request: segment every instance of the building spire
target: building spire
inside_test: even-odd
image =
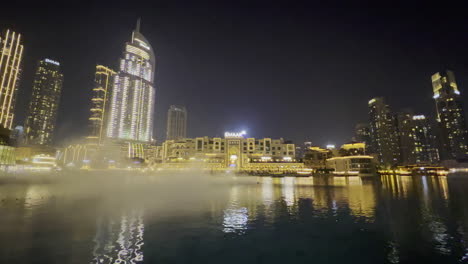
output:
[[[136,28],[136,32],[139,32],[140,30],[140,28],[141,18],[138,18]]]

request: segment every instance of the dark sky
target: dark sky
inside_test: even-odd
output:
[[[48,57],[62,62],[64,77],[64,86],[58,121],[57,138],[58,143],[87,134],[86,130],[95,65],[102,64],[116,68],[125,42],[129,39],[139,16],[142,20],[141,30],[156,52],[156,102],[155,133],[158,140],[164,139],[167,110],[170,104],[182,104],[188,108],[188,136],[221,136],[225,130],[247,130],[249,136],[293,139],[297,143],[309,140],[316,144],[343,143],[352,138],[355,123],[367,121],[367,101],[376,96],[384,96],[394,110],[410,107],[417,113],[434,115],[434,107],[430,75],[447,67],[453,69],[464,98],[468,97],[468,7],[426,2],[420,6],[410,5],[374,8],[360,6],[348,7],[321,7],[318,1],[313,7],[302,6],[292,7],[263,3],[244,5],[239,4],[197,5],[174,1],[154,1],[152,5],[139,5],[137,1],[127,1],[127,5],[104,2],[67,8],[49,6],[12,6],[0,16],[0,30],[10,28],[23,34],[25,47],[24,68],[20,88],[16,123],[22,124],[28,103],[37,60]]]

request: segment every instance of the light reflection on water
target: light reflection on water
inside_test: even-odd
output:
[[[378,179],[367,179],[356,177],[260,178],[245,180],[241,178],[231,181],[192,183],[179,192],[176,184],[152,179],[112,186],[113,192],[89,190],[85,184],[86,191],[68,190],[59,184],[0,185],[0,243],[0,263],[29,263],[34,259],[41,263],[221,263],[264,263],[291,263],[315,260],[316,263],[341,263],[357,257],[356,263],[413,263],[421,260],[427,263],[466,263],[468,259],[468,194],[468,179],[451,179],[447,177],[421,176],[417,177],[386,175]]]

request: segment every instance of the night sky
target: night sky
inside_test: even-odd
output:
[[[264,4],[250,4],[196,5],[174,1],[154,1],[155,5],[136,8],[138,1],[126,1],[134,7],[111,3],[98,3],[68,8],[11,6],[0,17],[0,31],[9,28],[23,34],[25,50],[22,77],[18,99],[16,124],[22,124],[29,102],[35,68],[39,59],[50,58],[61,62],[64,75],[64,84],[56,134],[58,144],[86,135],[92,86],[96,64],[108,65],[116,69],[125,43],[130,37],[139,16],[142,20],[141,31],[150,42],[156,54],[156,99],[155,136],[159,141],[165,138],[167,108],[172,104],[182,104],[188,108],[188,136],[222,136],[225,130],[239,131],[244,129],[253,137],[282,137],[300,143],[307,140],[319,145],[330,143],[343,144],[351,139],[356,123],[368,121],[367,101],[376,96],[384,96],[394,110],[411,107],[416,114],[435,114],[430,77],[434,72],[449,68],[454,71],[463,97],[468,99],[468,7],[453,6],[441,1],[436,4],[426,2],[421,6],[397,6],[382,8],[348,7],[290,7]]]

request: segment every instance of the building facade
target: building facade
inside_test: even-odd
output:
[[[168,111],[167,123],[166,140],[175,140],[182,139],[187,137],[187,112],[185,107],[179,106],[171,105]]]
[[[126,43],[122,58],[120,60],[120,67],[114,81],[114,86],[111,99],[111,106],[109,119],[107,129],[107,137],[122,140],[129,140],[145,142],[150,142],[152,139],[155,96],[154,78],[155,64],[155,58],[153,50],[147,39],[139,32],[139,22],[137,28],[132,33],[131,40]]]
[[[21,35],[8,29],[4,34],[0,35],[0,125],[3,127],[11,130],[13,124],[16,99],[20,76],[23,51],[23,48]]]
[[[205,168],[220,169],[225,169],[227,168],[245,170],[255,170],[290,169],[294,166],[300,166],[295,159],[295,148],[294,144],[288,144],[282,139],[263,138],[263,139],[248,138],[238,135],[227,135],[223,138],[219,137],[212,138],[208,137],[186,138],[179,140],[168,140],[163,143],[161,151],[161,156],[162,164],[170,165],[177,167],[177,163],[182,168],[186,166],[198,164]]]
[[[372,150],[378,155],[378,162],[383,166],[389,167],[397,164],[400,160],[400,155],[399,142],[395,117],[392,113],[389,106],[385,103],[383,98],[374,98],[369,101],[370,130]]]
[[[468,132],[466,124],[465,114],[461,98],[460,92],[457,85],[453,71],[448,70],[444,72],[438,72],[432,75],[432,83],[437,114],[437,121],[439,125],[440,132],[442,159],[455,159],[468,153]]]
[[[49,59],[44,59],[39,61],[33,85],[32,96],[25,124],[26,141],[28,144],[39,145],[51,145],[53,138],[55,128],[63,81],[63,75],[61,71],[59,62]]]
[[[105,66],[97,65],[96,68],[95,78],[93,90],[92,89],[93,94],[91,104],[89,123],[90,129],[89,135],[87,138],[89,144],[96,145],[102,145],[105,135],[105,125],[107,124],[107,120],[109,109],[110,96],[114,82],[114,78],[116,73],[111,69]]]

